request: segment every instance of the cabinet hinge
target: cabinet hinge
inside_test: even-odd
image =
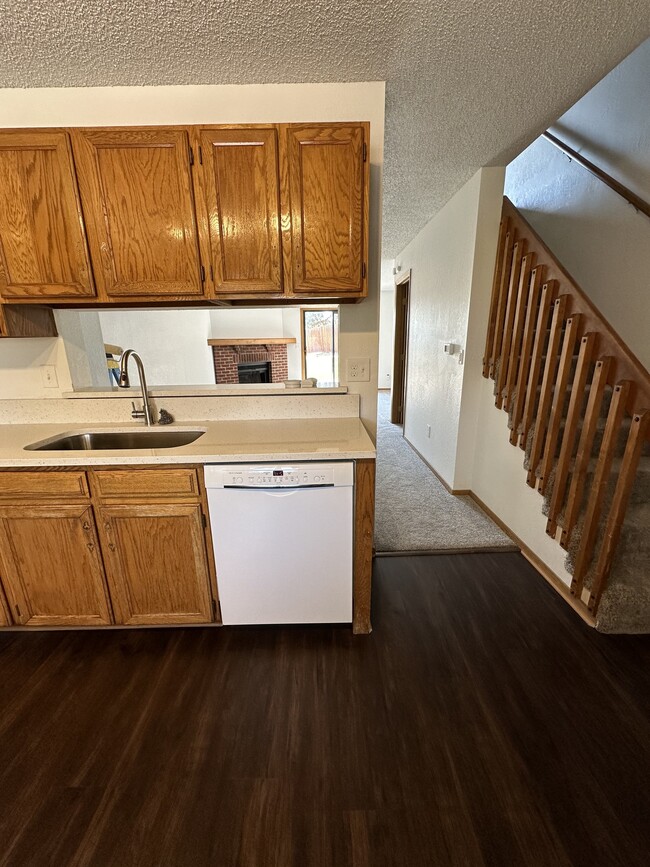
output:
[[[211,281],[214,281],[214,273],[213,266],[214,265],[210,264],[210,275]]]
[[[203,162],[202,152],[202,148],[200,145],[198,149],[199,153],[199,162],[202,166]]]
[[[22,618],[20,617],[22,616],[20,607],[16,604],[15,606],[15,610],[18,618]]]
[[[206,276],[205,268],[202,264],[200,269],[201,275],[201,282],[205,282]]]
[[[363,146],[363,161],[366,162],[367,160],[367,145],[364,141]]]
[[[221,607],[220,602],[213,599],[212,602],[212,606],[213,616],[216,621],[222,621]]]
[[[366,262],[362,263],[362,278],[365,278],[366,276]]]
[[[207,519],[205,513],[202,513],[202,523],[204,528],[207,528]]]
[[[194,156],[192,147],[189,147],[189,160],[190,166],[194,166]]]

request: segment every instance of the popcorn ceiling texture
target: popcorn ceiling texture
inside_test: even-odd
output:
[[[211,3],[201,0],[65,0],[3,0],[0,87],[293,83],[385,80],[387,97],[384,193],[384,257],[396,255],[445,202],[483,165],[508,162],[650,33],[650,4],[645,0],[461,0],[445,3],[426,0],[266,0],[217,0]]]

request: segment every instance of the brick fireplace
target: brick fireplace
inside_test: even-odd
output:
[[[251,338],[231,339],[212,339],[207,342],[212,348],[215,376],[215,383],[220,384],[236,384],[242,382],[271,382],[278,383],[288,378],[287,344],[296,342],[296,338]],[[267,379],[264,378],[263,370],[267,370]]]

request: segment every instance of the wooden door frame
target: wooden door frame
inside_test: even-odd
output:
[[[410,299],[411,271],[410,269],[395,281],[395,315],[393,349],[393,371],[391,389],[391,408],[390,417],[391,423],[404,426],[405,422],[406,397],[407,391],[409,326],[410,320]],[[399,350],[403,341],[404,353],[402,358]],[[404,298],[407,302],[404,307]]]
[[[340,329],[340,305],[310,305],[310,306],[300,306],[300,326],[301,348],[301,363],[302,379],[307,379],[306,368],[306,354],[305,327],[304,316],[305,312],[324,311],[331,311],[339,314],[339,321],[338,325]],[[340,369],[339,372],[339,382],[340,380]],[[337,341],[338,343],[338,334]]]

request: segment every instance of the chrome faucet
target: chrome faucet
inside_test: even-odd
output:
[[[128,363],[130,356],[134,359],[138,372],[142,392],[143,410],[136,409],[135,402],[132,402],[132,414],[133,419],[144,418],[146,426],[150,426],[155,424],[152,413],[152,409],[149,400],[143,363],[141,357],[133,349],[127,349],[123,353],[120,359],[120,372],[118,386],[122,388],[126,388],[130,387],[130,383],[128,373]]]

